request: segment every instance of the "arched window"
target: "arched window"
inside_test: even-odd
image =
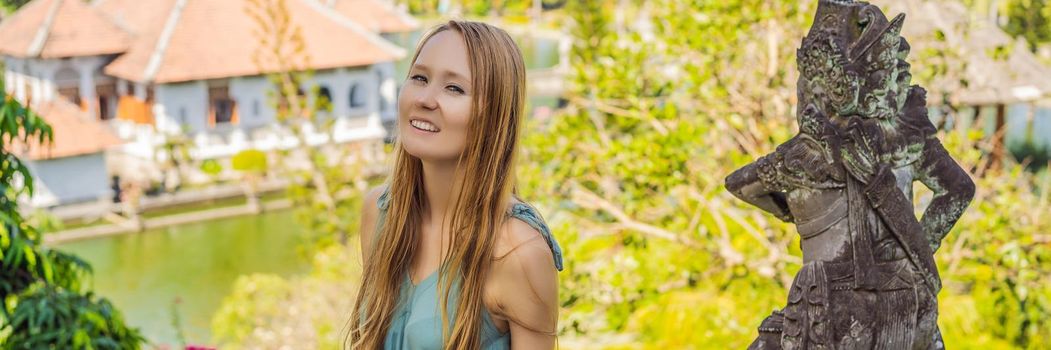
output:
[[[350,89],[349,98],[349,104],[352,109],[356,108],[360,108],[364,107],[366,103],[365,99],[366,93],[361,83],[353,83]]]
[[[69,67],[64,67],[55,72],[55,85],[61,87],[75,86],[79,86],[80,82],[80,76],[78,72],[74,69]]]
[[[330,112],[333,108],[332,103],[332,97],[330,89],[326,86],[322,85],[319,89],[316,101],[316,109],[319,111],[326,111]]]
[[[59,95],[71,102],[83,108],[80,93],[80,76],[76,70],[68,67],[64,67],[55,73],[54,81]]]

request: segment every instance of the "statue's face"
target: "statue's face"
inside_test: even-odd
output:
[[[908,66],[903,59],[909,49],[899,35],[903,16],[889,21],[879,8],[868,3],[845,0],[820,0],[814,23],[797,54],[800,73],[800,105],[811,103],[832,117],[888,118],[894,116],[904,101],[903,96],[909,84]]]
[[[800,106],[810,103],[830,116],[846,116],[856,114],[857,110],[861,84],[861,78],[858,72],[850,69],[847,53],[841,37],[837,37],[834,32],[820,31],[813,32],[804,39],[802,47],[797,51],[797,62],[800,73],[800,80],[797,87],[800,91]]]

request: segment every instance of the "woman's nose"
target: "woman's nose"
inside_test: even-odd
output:
[[[420,90],[416,96],[415,100],[415,104],[419,107],[430,110],[436,109],[438,105],[435,94],[437,89],[430,86],[427,86]]]

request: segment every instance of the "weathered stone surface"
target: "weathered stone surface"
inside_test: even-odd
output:
[[[909,45],[900,35],[904,14],[889,20],[877,6],[848,0],[820,0],[814,23],[797,53],[800,76],[797,86],[799,134],[777,147],[776,151],[734,172],[726,180],[727,189],[739,198],[796,225],[801,237],[804,264],[792,285],[786,306],[768,317],[759,327],[759,335],[750,349],[939,349],[944,347],[937,325],[937,294],[942,286],[933,255],[974,196],[974,185],[966,172],[952,159],[936,137],[936,130],[927,117],[925,89],[910,84]],[[918,180],[935,193],[920,220],[913,213],[912,186]]]

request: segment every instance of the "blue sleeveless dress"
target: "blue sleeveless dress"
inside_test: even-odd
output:
[[[385,339],[384,350],[441,350],[443,345],[441,326],[441,310],[439,306],[438,272],[437,270],[416,285],[412,284],[410,276],[406,274],[401,289],[400,299]],[[523,221],[541,233],[553,253],[555,267],[560,271],[563,269],[562,254],[560,246],[551,234],[550,230],[537,211],[530,206],[523,203],[516,203],[509,211],[508,215]],[[499,332],[488,311],[483,308],[483,323],[481,329],[481,350],[510,350],[510,332]],[[377,203],[380,211],[377,228],[377,235],[385,221],[387,209],[389,205],[389,193],[386,189],[381,195]],[[456,290],[459,281],[453,281],[453,287],[447,307],[450,316],[455,315],[458,297]]]

